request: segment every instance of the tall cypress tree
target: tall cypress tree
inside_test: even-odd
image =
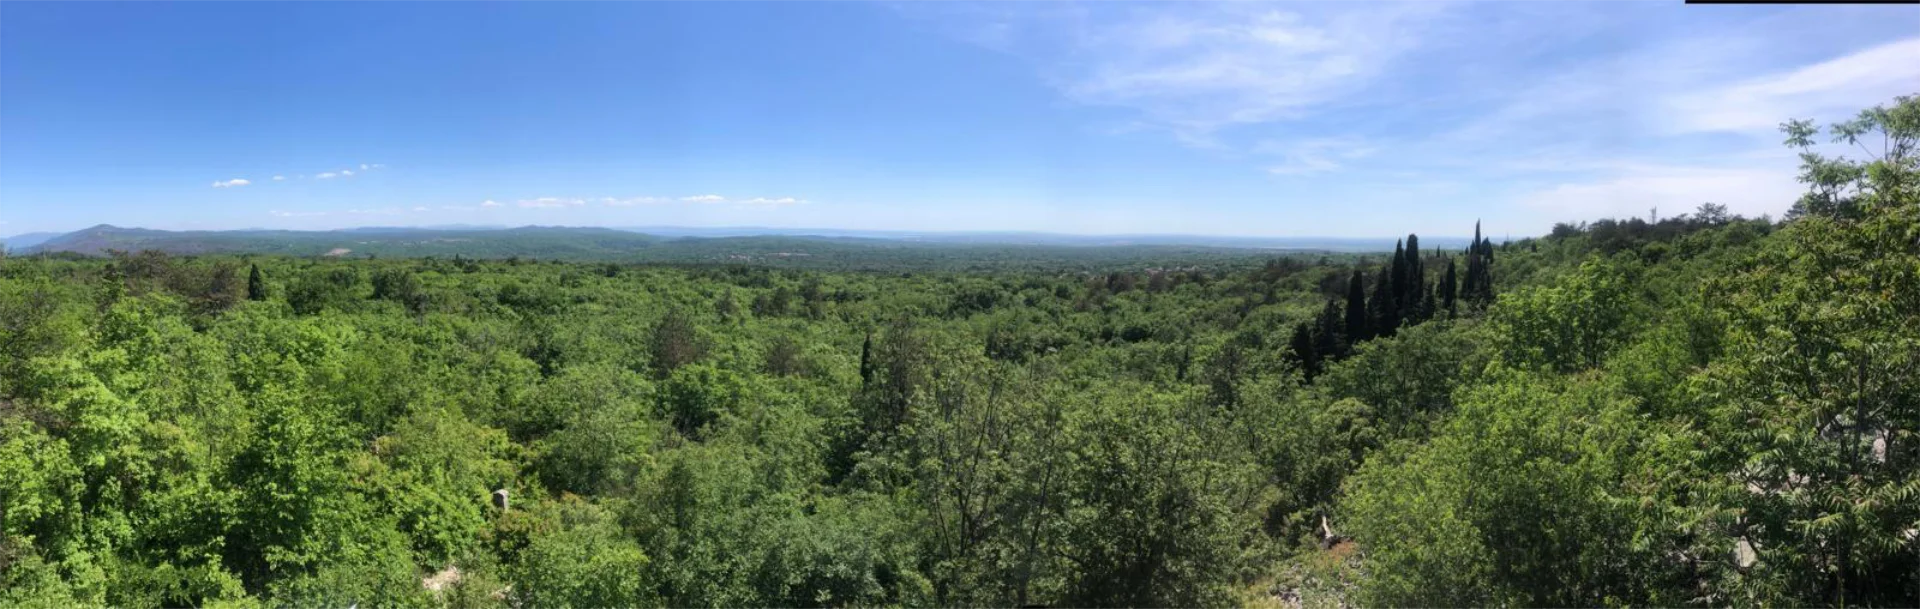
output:
[[[1350,346],[1372,338],[1369,317],[1368,305],[1366,301],[1363,274],[1360,270],[1355,270],[1350,279],[1348,289],[1345,312],[1346,340]]]
[[[1409,280],[1410,266],[1408,262],[1407,250],[1403,246],[1405,241],[1397,241],[1393,259],[1390,264],[1391,269],[1390,288],[1395,306],[1393,312],[1393,326],[1398,326],[1400,320],[1404,318],[1406,306],[1409,301]]]
[[[1388,337],[1394,335],[1398,319],[1397,303],[1393,291],[1394,285],[1392,280],[1393,266],[1389,264],[1383,267],[1375,279],[1372,295],[1368,303],[1372,333],[1374,337]]]
[[[1422,288],[1420,296],[1419,304],[1415,318],[1416,322],[1428,320],[1433,317],[1437,307],[1434,290]]]
[[[1430,301],[1431,293],[1424,280],[1424,265],[1419,247],[1417,234],[1409,234],[1406,241],[1406,273],[1405,280],[1407,284],[1402,291],[1406,296],[1403,300],[1404,305],[1403,318],[1408,324],[1421,322],[1428,318],[1431,310]]]
[[[874,370],[871,358],[872,344],[872,335],[869,331],[865,337],[862,347],[859,365],[859,371],[862,382],[863,389],[871,383],[873,372]]]
[[[1463,253],[1466,258],[1466,267],[1464,281],[1459,287],[1459,297],[1465,299],[1471,304],[1480,305],[1479,290],[1482,281],[1482,277],[1485,273],[1480,223],[1476,222],[1474,236],[1467,249]]]
[[[1457,293],[1455,266],[1454,258],[1448,257],[1445,275],[1439,287],[1441,294],[1442,304],[1451,317],[1455,312],[1455,301]]]
[[[1483,307],[1491,303],[1494,299],[1491,269],[1493,258],[1493,246],[1490,240],[1481,237],[1480,225],[1476,222],[1475,237],[1466,253],[1467,259],[1467,268],[1464,282],[1459,288],[1459,297],[1463,298],[1476,307]]]
[[[1304,379],[1310,382],[1318,373],[1320,357],[1310,324],[1302,321],[1295,326],[1290,342],[1291,359],[1295,362],[1302,374]]]
[[[1347,342],[1342,335],[1344,322],[1340,305],[1336,300],[1329,298],[1318,318],[1314,332],[1317,352],[1323,362],[1331,361],[1344,356],[1347,351]]]
[[[266,287],[264,281],[263,275],[257,264],[252,264],[249,273],[247,288],[247,299],[255,301],[264,300],[266,297]]]

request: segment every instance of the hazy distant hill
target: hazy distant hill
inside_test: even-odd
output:
[[[570,227],[491,227],[429,228],[370,227],[329,231],[250,230],[220,231],[168,231],[100,225],[49,239],[20,253],[69,252],[98,256],[111,251],[157,250],[175,254],[255,253],[298,256],[526,258],[547,260],[768,265],[824,269],[1001,269],[1015,267],[1078,268],[1150,267],[1223,262],[1247,262],[1270,258],[1281,252],[1273,248],[1227,247],[1149,242],[1145,239],[1079,237],[1031,234],[1022,241],[1000,234],[938,234],[929,238],[808,235],[679,236],[646,234],[629,229]],[[1326,252],[1352,249],[1330,247],[1299,250]],[[721,234],[723,229],[689,229]]]
[[[1077,246],[1106,246],[1159,245],[1356,252],[1391,251],[1396,238],[1272,237],[1250,237],[1160,234],[1086,235],[1018,231],[940,232],[837,229],[815,228],[723,227],[711,228],[655,226],[639,226],[619,229],[662,236],[727,237],[752,236],[847,237],[934,243]],[[1421,236],[1424,246],[1454,249],[1462,248],[1469,242],[1469,238]]]
[[[62,235],[62,233],[52,232],[35,232],[11,236],[0,239],[0,247],[10,251],[21,251]]]
[[[99,256],[110,250],[136,251],[150,249],[180,254],[235,253],[265,253],[304,256],[332,254],[341,255],[432,256],[508,257],[513,256],[576,259],[615,257],[657,244],[657,237],[610,229],[586,228],[529,227],[495,230],[405,229],[362,229],[330,231],[247,230],[235,231],[168,231],[100,225],[48,239],[27,252],[72,252]]]

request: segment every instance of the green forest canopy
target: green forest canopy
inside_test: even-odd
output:
[[[1393,256],[1142,270],[888,273],[506,261],[118,254],[111,259],[5,258],[0,270],[0,606],[547,606],[1210,605],[1920,605],[1920,101],[1908,96],[1827,130],[1839,142],[1870,142],[1865,160],[1820,156],[1811,124],[1786,125],[1810,189],[1784,221],[1739,218],[1712,204],[1686,216],[1564,225],[1542,238],[1435,252],[1410,235]]]

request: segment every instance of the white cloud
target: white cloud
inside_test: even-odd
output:
[[[1341,100],[1377,80],[1393,61],[1418,47],[1432,18],[1449,8],[1441,2],[1351,5],[1336,3],[1275,4],[1251,3],[1090,4],[1052,10],[1009,10],[997,15],[940,14],[934,19],[971,25],[941,25],[965,40],[1035,61],[1047,81],[1072,100],[1085,104],[1130,108],[1140,113],[1143,125],[1166,129],[1190,144],[1212,144],[1213,133],[1221,128],[1299,118],[1316,109]]]
[[[574,199],[551,197],[543,197],[535,199],[519,200],[516,205],[525,208],[556,208],[582,206],[586,204],[585,199]]]
[[[427,207],[423,206],[417,206],[413,208],[412,207],[412,211],[417,212],[426,212],[431,210]]]
[[[669,203],[669,199],[647,196],[622,199],[611,197],[603,197],[599,200],[605,205],[610,206],[622,207],[651,204]]]
[[[302,212],[300,211],[287,211],[275,210],[270,212],[273,215],[279,217],[311,217],[324,216],[329,214],[329,212],[321,211]]]
[[[481,203],[479,207],[488,208],[494,208],[501,207],[502,204],[490,199]]]
[[[339,177],[339,174],[332,172],[325,172],[314,175],[316,179],[329,179]]]
[[[276,175],[271,178],[274,181],[282,181],[286,179],[283,175]]]
[[[1328,172],[1342,168],[1347,162],[1366,157],[1374,153],[1376,149],[1358,138],[1316,138],[1289,142],[1277,141],[1263,142],[1255,147],[1255,153],[1279,156],[1281,163],[1267,167],[1269,173],[1284,175],[1301,175]]]
[[[1683,93],[1664,100],[1665,127],[1673,132],[1744,131],[1773,131],[1785,119],[1852,111],[1920,90],[1920,36],[1881,45],[1806,66]]]
[[[776,206],[798,204],[806,201],[792,197],[769,198],[763,197],[756,197],[740,201],[742,204],[755,205],[769,205]]]
[[[1711,202],[1725,205],[1731,212],[1753,217],[1768,214],[1778,217],[1786,211],[1804,190],[1789,168],[1741,168],[1638,166],[1595,180],[1564,183],[1526,193],[1517,200],[1524,206],[1543,211],[1560,220],[1641,217],[1657,207],[1665,217],[1690,212],[1702,203]]]
[[[349,169],[343,169],[339,172],[342,177],[350,177],[354,175],[353,171]]]
[[[745,199],[731,199],[717,194],[707,194],[674,198],[649,196],[577,198],[559,197],[546,197],[519,200],[514,204],[523,208],[560,208],[577,207],[595,204],[610,207],[629,207],[647,205],[663,205],[675,203],[702,204],[712,205],[731,202],[741,205],[764,206],[778,206],[804,204],[807,200],[792,196],[776,197],[756,197]],[[490,200],[479,205],[483,207],[500,207],[499,203]]]
[[[369,169],[369,165],[365,163],[359,164],[359,168],[364,171]]]
[[[229,180],[212,182],[212,186],[216,188],[225,188],[245,186],[251,184],[251,182],[245,179],[239,178]]]

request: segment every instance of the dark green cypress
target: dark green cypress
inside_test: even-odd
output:
[[[1455,302],[1457,294],[1455,264],[1453,258],[1449,257],[1444,278],[1439,286],[1441,293],[1442,303],[1450,316],[1455,313]]]
[[[1376,337],[1389,337],[1395,334],[1398,318],[1397,303],[1394,296],[1392,278],[1393,268],[1390,264],[1383,267],[1375,279],[1372,294],[1368,302],[1372,335]]]
[[[1336,300],[1329,299],[1318,318],[1315,330],[1316,351],[1323,362],[1330,361],[1344,356],[1347,350],[1346,341],[1342,335],[1344,322],[1340,306]]]
[[[1309,382],[1317,375],[1320,357],[1311,328],[1308,323],[1302,322],[1295,326],[1290,342],[1290,348],[1293,360],[1301,371],[1303,378]]]
[[[1466,270],[1463,284],[1459,288],[1459,296],[1474,305],[1482,304],[1480,297],[1480,288],[1485,274],[1484,261],[1484,244],[1481,234],[1480,222],[1476,222],[1474,237],[1464,254],[1466,258]]]
[[[1494,253],[1494,247],[1490,239],[1482,239],[1479,247],[1480,269],[1476,291],[1477,299],[1483,306],[1491,302],[1492,284],[1491,271]]]
[[[1404,316],[1406,305],[1410,301],[1409,278],[1410,266],[1408,262],[1408,256],[1403,241],[1397,241],[1393,258],[1390,264],[1391,271],[1390,288],[1395,306],[1392,311],[1394,321],[1393,326],[1398,326],[1400,321]]]
[[[264,300],[267,296],[263,275],[257,264],[252,264],[250,269],[247,290],[247,299],[255,301]]]
[[[1369,321],[1368,306],[1366,301],[1363,275],[1361,271],[1355,270],[1350,278],[1345,311],[1346,339],[1349,345],[1356,344],[1372,337]]]
[[[871,382],[873,371],[873,367],[871,359],[872,341],[872,336],[870,331],[866,336],[863,342],[859,366],[859,370],[863,389]]]
[[[1480,225],[1476,222],[1475,237],[1467,252],[1467,267],[1464,282],[1459,287],[1459,298],[1463,298],[1476,307],[1485,307],[1494,300],[1491,270],[1493,259],[1493,246],[1490,240],[1481,237]]]
[[[1406,285],[1403,292],[1407,296],[1402,300],[1408,310],[1401,315],[1407,324],[1417,323],[1428,318],[1431,311],[1430,292],[1424,278],[1424,264],[1421,258],[1422,253],[1418,246],[1418,234],[1409,234],[1406,241],[1407,272],[1405,277]]]

